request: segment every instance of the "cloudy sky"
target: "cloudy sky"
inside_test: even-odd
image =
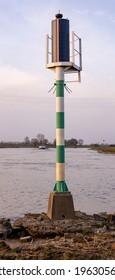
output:
[[[52,92],[48,93],[49,89],[53,86],[55,79],[54,73],[45,67],[46,51],[46,34],[51,34],[51,20],[55,19],[55,14],[60,10],[66,18],[70,19],[70,34],[73,30],[82,40],[83,68],[81,76],[81,83],[70,83],[68,85],[72,91],[71,95],[65,91],[65,138],[68,139],[73,137],[77,139],[82,138],[85,143],[104,142],[115,143],[115,128],[114,124],[115,116],[115,0],[70,0],[72,1],[60,0],[0,0],[0,141],[23,141],[26,135],[31,138],[36,137],[37,133],[42,133],[50,140],[55,139],[55,96]]]

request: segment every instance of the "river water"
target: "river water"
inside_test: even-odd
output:
[[[48,199],[50,191],[53,190],[55,182],[55,149],[43,150],[18,148],[20,149],[0,149],[0,217],[4,217],[14,219],[27,213],[34,213],[47,212]],[[115,210],[115,155],[105,154],[99,154],[95,151],[93,151],[83,148],[71,149],[67,148],[66,151],[66,183],[73,196],[75,210],[80,210],[90,214],[97,213],[104,211],[112,214]]]

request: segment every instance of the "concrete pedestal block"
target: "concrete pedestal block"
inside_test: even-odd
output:
[[[70,192],[50,192],[48,206],[48,210],[47,214],[50,219],[53,220],[69,219],[73,219],[75,218],[74,209],[73,200],[72,196]]]

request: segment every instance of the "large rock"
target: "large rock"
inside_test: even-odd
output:
[[[11,224],[9,219],[2,218],[1,220],[0,218],[0,239],[4,239],[10,236],[10,235],[12,231],[12,229]]]
[[[13,232],[18,232],[19,236],[22,236],[29,235],[35,238],[44,238],[48,237],[53,238],[56,236],[64,236],[65,233],[72,233],[74,234],[78,232],[79,233],[83,233],[83,234],[87,233],[91,233],[95,232],[97,228],[102,227],[103,223],[103,221],[108,223],[107,220],[107,216],[103,218],[98,215],[94,216],[88,215],[79,211],[75,213],[75,219],[71,219],[55,220],[51,221],[47,216],[45,213],[39,214],[27,214],[23,217],[18,219],[14,222],[12,226]]]

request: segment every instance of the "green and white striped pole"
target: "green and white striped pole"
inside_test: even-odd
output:
[[[64,127],[64,68],[59,66],[57,67],[56,68],[56,182],[55,186],[53,190],[55,192],[68,192],[68,189],[65,180],[65,154]]]

